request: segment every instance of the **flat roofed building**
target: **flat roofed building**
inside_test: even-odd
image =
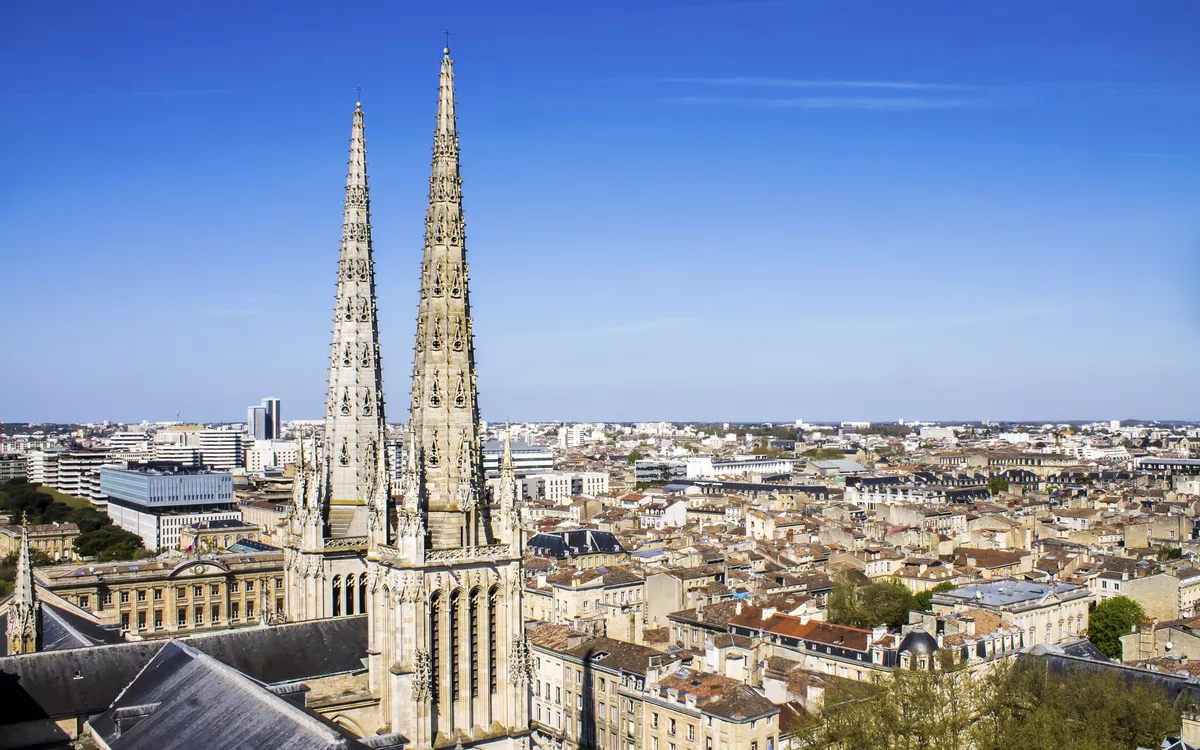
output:
[[[226,520],[241,520],[241,513],[234,507],[232,476],[226,472],[214,472],[195,467],[156,463],[127,469],[106,467],[101,470],[101,490],[109,497],[108,514],[117,525],[142,537],[147,548],[153,550],[179,549],[183,527],[197,523]]]
[[[553,454],[546,448],[513,441],[511,449],[513,468],[515,476],[520,478],[533,473],[547,472],[553,470]],[[498,476],[503,450],[503,440],[490,440],[483,443],[483,467],[488,477]]]
[[[28,462],[25,455],[16,453],[7,453],[5,454],[0,454],[0,482],[16,479],[25,479],[28,471]]]

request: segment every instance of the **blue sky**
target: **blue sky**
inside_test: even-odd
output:
[[[482,409],[484,418],[606,420],[1200,418],[1200,46],[1195,43],[1200,4],[1160,0],[967,3],[951,0],[608,0],[602,2],[450,3],[24,3],[10,8],[0,32],[0,226],[6,315],[0,385],[0,420],[238,420],[263,395],[281,397],[286,418],[321,415],[349,126],[357,82],[364,88],[383,353],[391,419],[404,421],[441,32],[449,24],[456,68]]]

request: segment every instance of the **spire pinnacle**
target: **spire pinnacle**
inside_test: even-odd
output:
[[[37,614],[40,605],[36,598],[32,572],[32,566],[27,513],[22,513],[21,534],[12,599],[9,605],[6,634],[9,654],[24,654],[36,651],[38,639]]]

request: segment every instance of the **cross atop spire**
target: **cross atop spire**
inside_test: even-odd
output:
[[[445,40],[444,55],[448,57],[450,53],[449,42],[450,44],[450,37],[452,33],[447,26],[444,30]]]

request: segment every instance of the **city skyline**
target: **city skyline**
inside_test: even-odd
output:
[[[138,421],[182,414],[199,421],[230,421],[265,392],[288,402],[291,416],[318,418],[324,405],[320,379],[336,245],[340,140],[359,80],[369,115],[385,394],[404,402],[422,211],[431,89],[419,61],[442,42],[435,31],[450,20],[471,115],[462,135],[476,287],[482,416],[489,420],[731,420],[792,413],[811,419],[1196,419],[1189,373],[1196,371],[1196,142],[1186,123],[1200,105],[1200,87],[1185,34],[1188,9],[1146,15],[1121,3],[1084,15],[1079,2],[1048,9],[965,10],[934,2],[905,13],[883,9],[865,27],[852,10],[802,3],[720,3],[573,11],[588,33],[554,35],[551,19],[481,9],[386,30],[404,43],[385,46],[382,31],[364,30],[353,63],[310,56],[359,34],[302,5],[261,51],[242,47],[271,16],[246,10],[245,28],[189,23],[185,10],[125,30],[120,12],[80,11],[80,27],[45,36],[58,20],[24,8],[30,32],[7,52],[40,62],[31,75],[4,74],[5,91],[36,109],[51,150],[21,151],[24,123],[3,124],[13,178],[0,187],[0,244],[27,249],[9,258],[14,309],[37,311],[17,330],[0,406],[5,421]],[[991,24],[977,50],[938,31]],[[375,7],[379,27],[393,15]]]

